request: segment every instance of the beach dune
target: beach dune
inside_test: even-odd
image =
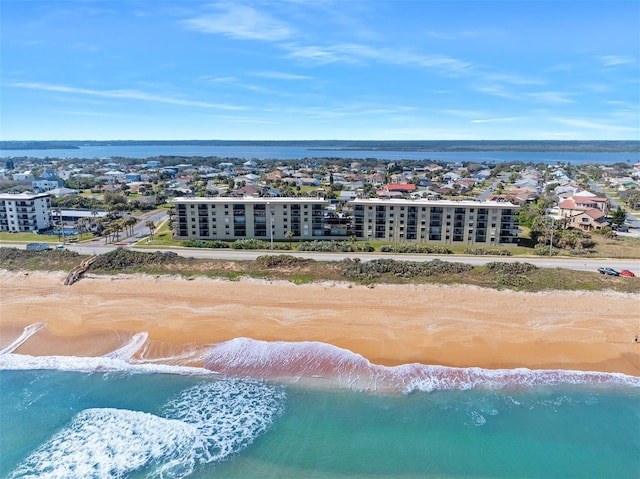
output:
[[[326,343],[360,354],[374,364],[392,366],[411,363],[457,367],[559,369],[623,373],[640,377],[640,344],[634,340],[640,333],[640,296],[616,293],[566,292],[523,293],[462,286],[398,285],[355,286],[344,283],[325,283],[305,285],[254,280],[227,281],[198,278],[192,280],[165,276],[118,275],[113,277],[90,275],[71,286],[63,286],[65,273],[19,272],[0,272],[0,349],[9,348],[15,353],[35,355],[103,356],[119,349],[147,334],[139,347],[134,349],[133,359],[160,363],[201,366],[212,345],[238,338],[293,342],[311,341]],[[17,344],[26,326],[45,323],[23,341]]]

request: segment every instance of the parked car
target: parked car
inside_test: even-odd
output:
[[[613,276],[620,276],[620,272],[612,268],[608,267],[602,267],[598,268],[598,273]]]
[[[626,270],[621,270],[620,273],[621,276],[635,277],[635,275],[632,271],[628,270],[624,269]]]
[[[51,249],[49,243],[39,243],[35,242],[33,243],[28,243],[26,246],[26,250],[39,251],[47,251]]]

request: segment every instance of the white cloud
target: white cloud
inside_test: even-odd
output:
[[[479,91],[486,94],[502,98],[511,99],[511,100],[520,99],[521,97],[506,90],[503,85],[483,85],[485,86],[480,86],[476,88]]]
[[[574,103],[573,99],[569,98],[567,94],[561,92],[551,91],[545,91],[541,92],[528,93],[524,95],[537,101],[545,103],[556,104],[563,104]]]
[[[477,119],[471,120],[471,123],[510,123],[522,121],[526,119],[525,117],[499,117],[501,118],[497,118]]]
[[[358,63],[359,61],[350,49],[343,46],[333,46],[325,47],[309,45],[305,46],[293,44],[288,44],[284,46],[289,52],[288,57],[303,60],[318,64],[327,64],[339,62],[350,63]]]
[[[285,23],[275,19],[267,14],[249,6],[238,3],[220,3],[213,6],[219,11],[214,13],[201,15],[181,22],[189,29],[205,33],[219,34],[237,39],[273,41],[271,42],[286,40],[294,34],[293,29]]]
[[[605,66],[614,66],[632,63],[635,61],[630,57],[626,56],[614,55],[606,55],[597,57]]]
[[[253,77],[254,76],[265,78],[285,80],[308,80],[313,78],[309,76],[293,74],[281,72],[269,71],[262,71],[253,73]]]
[[[26,82],[15,82],[7,85],[12,87],[36,90],[66,93],[107,98],[136,100],[176,105],[218,109],[225,110],[242,110],[246,108],[240,106],[214,103],[177,98],[154,94],[136,90],[119,89],[113,90],[98,90],[75,87],[71,86]]]
[[[304,46],[293,44],[284,45],[289,51],[289,57],[309,60],[319,64],[324,64],[340,62],[356,64],[369,60],[396,65],[414,66],[437,70],[442,73],[456,75],[469,72],[475,67],[472,63],[446,56],[428,55],[421,55],[409,51],[386,48],[377,48],[365,45],[349,43],[350,44],[337,44],[323,47],[319,46]]]

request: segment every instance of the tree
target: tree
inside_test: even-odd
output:
[[[152,241],[153,239],[153,237],[156,226],[153,220],[148,220],[145,222],[145,226],[149,229],[149,233]]]
[[[613,225],[614,224],[619,225],[625,224],[624,223],[626,219],[626,210],[620,206],[619,205],[615,211],[614,210],[611,216]]]
[[[133,235],[133,231],[134,227],[137,223],[137,220],[132,216],[127,216],[124,220],[124,224],[128,231],[128,235]]]
[[[558,238],[557,232],[560,225],[550,217],[546,216],[538,216],[533,220],[530,231],[529,236],[535,243],[544,244],[550,244],[555,233],[555,239]]]
[[[113,233],[113,229],[111,225],[109,224],[105,226],[102,231],[105,239],[105,244],[109,243],[110,237]]]
[[[287,231],[285,234],[285,236],[289,242],[289,249],[293,248],[292,247],[292,245],[291,241],[294,235],[295,234],[291,231]]]

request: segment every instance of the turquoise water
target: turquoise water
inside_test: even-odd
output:
[[[174,374],[169,367],[162,372],[104,371],[65,371],[54,369],[18,369],[0,363],[0,477],[83,478],[87,477],[306,478],[640,478],[640,388],[634,384],[559,384],[509,388],[421,391],[387,394],[272,384],[251,380],[228,380],[205,374]]]

